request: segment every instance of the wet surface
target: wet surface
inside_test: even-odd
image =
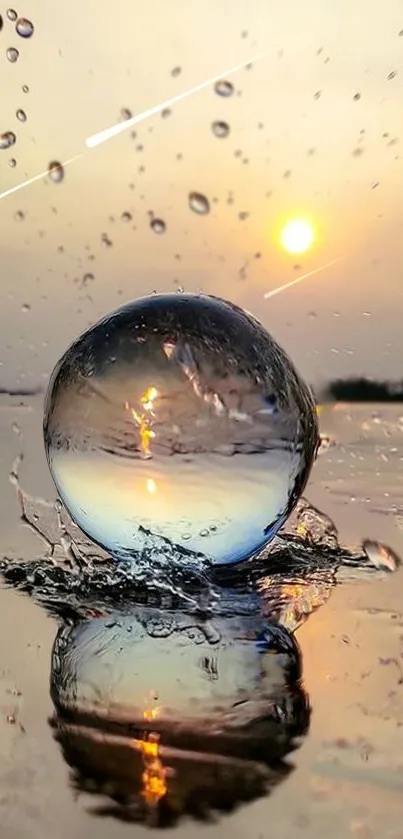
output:
[[[380,409],[373,418],[370,410],[328,409],[321,418],[323,433],[334,438],[335,444],[322,450],[306,495],[330,516],[318,515],[317,508],[302,501],[287,533],[273,546],[273,555],[253,565],[253,591],[235,574],[225,587],[217,577],[207,591],[196,581],[178,597],[168,588],[143,589],[141,580],[123,580],[102,556],[94,553],[54,503],[39,500],[53,497],[44,466],[31,446],[37,432],[39,400],[32,408],[18,415],[19,433],[13,431],[10,413],[0,415],[10,442],[8,469],[14,460],[11,482],[4,483],[3,572],[8,587],[0,592],[3,629],[0,643],[2,667],[0,686],[4,733],[1,813],[7,836],[84,836],[90,828],[89,814],[116,817],[96,820],[98,836],[119,835],[128,829],[121,820],[154,825],[176,824],[188,834],[197,830],[194,819],[213,819],[212,837],[228,829],[243,835],[264,836],[268,818],[276,820],[279,836],[319,834],[332,818],[333,836],[375,836],[382,825],[384,835],[398,837],[397,816],[401,789],[400,746],[403,719],[400,597],[401,573],[397,565],[401,548],[398,472],[394,472],[395,492],[388,490],[392,475],[383,456],[399,446],[403,431],[397,409]],[[355,468],[355,481],[340,483],[338,470]],[[60,824],[59,810],[65,813],[66,828]],[[365,496],[359,492],[360,482],[368,488]],[[13,592],[15,586],[33,598]]]

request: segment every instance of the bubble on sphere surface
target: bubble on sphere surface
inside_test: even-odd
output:
[[[163,537],[179,558],[199,554],[218,566],[248,559],[271,541],[290,513],[305,487],[318,445],[316,414],[311,392],[298,375],[288,356],[254,317],[229,302],[205,294],[172,294],[144,297],[118,309],[94,325],[71,345],[53,371],[45,403],[44,438],[49,467],[58,492],[73,521],[93,540],[117,559],[137,556],[154,538],[159,546]]]

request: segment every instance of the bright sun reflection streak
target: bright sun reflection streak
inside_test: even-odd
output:
[[[204,89],[230,75],[263,58],[265,54],[261,54],[215,76],[183,92],[128,119],[87,138],[85,141],[87,148],[92,148],[129,129],[145,119],[150,117],[196,93]]]
[[[281,286],[267,292],[263,295],[264,299],[268,299],[282,292],[306,279],[318,273],[335,264],[346,257],[340,256],[336,258],[309,272],[304,274]]]
[[[7,190],[0,194],[0,200],[1,200],[16,192],[45,177],[48,176],[51,170],[48,169],[11,188]],[[80,158],[83,154],[79,154],[63,162],[62,167],[64,168]]]

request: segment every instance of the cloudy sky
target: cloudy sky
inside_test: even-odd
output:
[[[18,37],[3,5],[0,36],[1,132],[14,131],[17,143],[0,151],[0,191],[4,193],[46,169],[51,161],[80,157],[67,167],[61,184],[44,178],[0,200],[2,323],[0,339],[0,386],[43,384],[66,343],[100,315],[130,299],[149,292],[202,289],[230,299],[254,312],[291,354],[303,374],[315,382],[337,375],[364,373],[387,377],[401,376],[403,289],[402,165],[403,7],[400,0],[340,0],[336,4],[315,0],[197,0],[119,0],[107,4],[94,0],[56,5],[49,0],[27,0],[16,10],[34,22],[35,32],[28,41]],[[174,105],[168,115],[156,114],[129,130],[94,149],[86,149],[85,138],[119,121],[123,108],[135,115],[219,74],[234,84],[233,96],[218,96],[213,84]],[[312,220],[318,235],[310,252],[297,257],[284,253],[277,242],[280,224],[295,216]],[[268,301],[263,294],[340,256],[341,261]],[[211,212],[202,216],[189,209],[189,192],[198,191],[208,198]],[[216,120],[229,124],[228,136],[216,137],[211,126]],[[165,222],[165,232],[156,234],[150,225],[152,214]],[[18,48],[20,56],[14,64],[5,57],[8,48]],[[228,69],[251,60],[252,66],[227,76]],[[16,118],[18,108],[26,113],[25,123]]]

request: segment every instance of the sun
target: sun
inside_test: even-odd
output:
[[[283,247],[289,254],[300,254],[305,252],[312,246],[315,236],[314,226],[308,221],[303,219],[291,219],[286,223],[281,232],[280,239]]]

